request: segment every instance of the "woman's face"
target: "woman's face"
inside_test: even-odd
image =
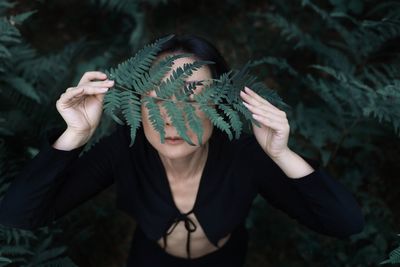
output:
[[[183,158],[191,154],[200,148],[198,141],[197,136],[189,126],[188,122],[186,120],[187,134],[195,146],[191,146],[184,140],[173,143],[166,140],[162,144],[160,140],[160,135],[157,130],[155,130],[149,119],[149,111],[143,102],[141,108],[143,130],[146,137],[149,142],[160,154],[170,159],[176,159]],[[213,125],[206,115],[199,108],[195,103],[196,114],[202,122],[203,130],[202,142],[203,146],[207,143],[212,134],[213,129]],[[158,101],[160,110],[165,123],[164,125],[165,137],[180,137],[176,128],[171,124],[171,119],[167,114],[165,108],[161,105],[162,101]],[[206,66],[203,66],[192,73],[192,75],[186,79],[186,82],[201,81],[211,79],[212,77],[210,69]],[[168,78],[172,71],[179,67],[183,67],[183,64],[195,62],[194,58],[185,57],[175,60],[171,70],[164,78],[164,79]],[[205,86],[198,85],[194,91],[194,94],[197,94],[203,90]],[[149,96],[156,97],[155,89],[149,92]],[[169,54],[164,53],[159,56],[158,59],[159,60]],[[173,96],[172,100],[176,100],[175,96]]]

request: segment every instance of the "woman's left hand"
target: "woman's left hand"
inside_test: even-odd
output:
[[[240,94],[244,101],[243,103],[252,114],[254,119],[258,121],[261,125],[261,128],[252,123],[253,132],[258,142],[265,152],[273,159],[278,158],[290,150],[288,147],[288,139],[290,131],[290,127],[285,112],[277,108],[269,102],[247,87],[245,87],[245,91],[241,91]]]

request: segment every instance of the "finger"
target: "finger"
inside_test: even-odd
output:
[[[256,107],[243,102],[243,103],[252,113],[267,117],[271,117],[273,120],[284,123],[287,122],[287,118],[281,115],[282,114],[277,114],[273,113],[276,111],[271,111],[272,109],[264,107]],[[270,110],[265,110],[265,109],[269,109]]]
[[[68,92],[77,88],[73,87],[69,87],[71,88],[67,88],[65,92]]]
[[[65,93],[61,94],[59,99],[56,102],[56,106],[59,107],[62,105],[62,107],[68,107],[72,106],[71,102],[76,103],[72,101],[75,100],[77,100],[76,96],[80,96],[78,97],[80,98],[83,91],[83,88],[79,88],[71,87],[67,89]]]
[[[268,105],[260,102],[249,95],[242,91],[240,92],[242,99],[243,99],[249,104],[265,110],[267,112],[271,112],[282,117],[286,117],[286,113],[283,111],[282,111],[271,105]]]
[[[263,103],[276,109],[277,110],[282,111],[276,107],[268,101],[249,88],[247,87],[245,87],[245,93],[250,96],[252,97],[256,100],[261,103]]]
[[[277,116],[282,118],[286,118],[286,113],[282,111],[282,112],[272,108],[272,107],[262,104],[258,104],[257,106],[249,104],[250,103],[242,102],[249,110],[253,112],[254,110],[258,110],[262,111],[266,113],[271,113]]]
[[[283,124],[277,121],[275,121],[270,118],[265,117],[257,114],[252,114],[252,117],[256,120],[262,124],[267,127],[269,127],[277,131],[285,131],[288,127],[288,125],[287,124]]]
[[[81,84],[81,85],[85,86],[84,85],[100,87],[112,87],[114,85],[114,81],[112,80],[106,80],[102,81],[92,81],[85,84]]]
[[[108,76],[104,73],[99,71],[87,71],[89,72],[85,72],[78,84],[79,85],[81,85],[89,82],[95,79],[102,80],[106,79],[107,77]]]
[[[59,99],[64,101],[75,96],[79,95],[83,92],[83,88],[81,87],[70,87],[62,94],[61,94]]]
[[[252,97],[253,97],[258,101],[265,104],[269,104],[269,105],[273,106],[270,102],[265,99],[249,88],[250,87],[245,86],[244,89],[245,89],[245,93],[246,93]]]
[[[109,89],[105,87],[80,86],[75,89],[71,89],[66,91],[65,93],[61,94],[60,99],[63,102],[65,102],[74,97],[76,97],[84,95],[91,95],[104,93]]]
[[[265,105],[265,103],[261,102],[254,97],[242,90],[241,92],[240,90],[240,94],[243,99],[247,102],[251,104],[256,106],[261,105]]]

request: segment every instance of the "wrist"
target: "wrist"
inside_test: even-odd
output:
[[[282,162],[286,161],[292,156],[294,152],[288,147],[285,147],[287,148],[283,150],[278,154],[271,156],[273,155],[269,155],[272,160],[276,162]]]
[[[81,132],[77,131],[67,128],[60,137],[56,140],[52,146],[56,149],[61,150],[69,151],[80,147],[87,143],[88,141],[91,137],[91,132],[89,131]]]
[[[91,129],[83,130],[75,129],[71,127],[66,127],[68,128],[64,131],[67,132],[69,134],[79,136],[88,136],[92,134],[95,131]]]
[[[271,158],[281,169],[286,175],[288,178],[292,178],[295,179],[304,177],[315,171],[313,167],[306,162],[302,157],[290,149],[289,148],[283,152],[277,157]]]

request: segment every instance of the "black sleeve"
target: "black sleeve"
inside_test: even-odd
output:
[[[262,149],[254,136],[249,135],[246,142],[255,171],[253,177],[259,194],[272,205],[288,214],[291,218],[295,219],[300,223],[319,233],[334,237],[344,238],[362,231],[365,223],[360,207],[354,197],[344,186],[334,179],[321,167],[319,162],[303,156],[299,155],[314,168],[313,172],[307,175],[297,179],[290,178],[279,167]]]
[[[113,152],[117,131],[102,138],[87,151],[79,156],[85,146],[79,147],[69,151],[55,149],[51,146],[64,130],[57,128],[46,131],[40,147],[39,153],[27,163],[12,181],[0,204],[0,224],[10,227],[32,230],[38,227],[45,226],[50,222],[57,219],[112,184],[114,180],[112,168],[115,156]]]

